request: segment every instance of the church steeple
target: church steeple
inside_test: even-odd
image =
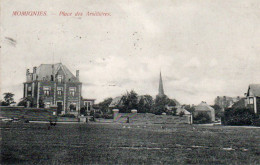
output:
[[[164,93],[163,84],[161,73],[161,72],[160,70],[160,74],[159,85],[159,91],[158,96],[160,96],[161,97],[165,95]]]

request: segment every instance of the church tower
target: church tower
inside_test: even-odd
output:
[[[161,73],[160,71],[159,85],[159,89],[158,93],[159,91],[158,96],[161,97],[165,95],[164,93],[163,84]]]

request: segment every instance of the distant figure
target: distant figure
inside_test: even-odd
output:
[[[166,124],[165,121],[161,127],[163,129],[167,128],[166,127]]]
[[[48,126],[48,130],[50,130],[51,126],[56,126],[56,122],[52,122],[51,120],[49,121],[50,125]]]
[[[95,122],[95,117],[93,115],[92,118],[93,122]]]
[[[127,117],[127,122],[125,123],[129,123],[129,117]]]

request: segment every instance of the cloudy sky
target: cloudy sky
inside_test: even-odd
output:
[[[159,72],[162,72],[165,92],[170,98],[174,98],[184,104],[197,104],[204,100],[211,104],[217,95],[236,96],[243,96],[249,83],[260,83],[260,0],[249,0],[245,1],[239,0],[167,0],[163,1],[149,0],[132,0],[124,1],[112,0],[88,1],[74,0],[47,0],[43,1],[27,0],[1,0],[1,77],[0,81],[1,95],[5,92],[14,92],[16,101],[23,96],[23,85],[26,69],[43,64],[63,62],[75,75],[76,69],[80,70],[80,79],[83,84],[83,97],[88,98],[96,98],[98,102],[105,98],[118,96],[132,89],[139,94],[148,94],[155,96],[158,92]],[[47,11],[47,16],[12,16],[13,11]],[[104,12],[112,14],[106,17],[86,16],[86,12]],[[60,11],[74,13],[78,11],[84,13],[82,17],[70,16],[59,16]]]

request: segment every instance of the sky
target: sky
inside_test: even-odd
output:
[[[126,91],[135,90],[139,95],[148,94],[155,97],[158,92],[160,70],[163,78],[165,94],[169,97],[176,99],[183,104],[198,104],[202,101],[212,104],[216,96],[243,96],[247,89],[249,84],[260,83],[260,0],[249,0],[245,1],[239,0],[167,0],[163,1],[149,0],[130,0],[126,1],[118,0],[83,1],[79,0],[47,0],[43,1],[35,0],[1,0],[1,26],[0,89],[1,99],[4,92],[11,92],[15,94],[15,102],[23,97],[23,84],[27,67],[30,71],[35,66],[61,62],[65,65],[75,74],[76,70],[80,70],[80,79],[83,85],[82,94],[84,98],[96,98],[98,103],[105,98],[123,95]],[[13,11],[47,11],[47,16],[13,16]],[[86,16],[86,12],[100,12],[109,13],[111,16]],[[60,11],[71,12],[72,16],[59,16]],[[82,12],[84,16],[73,16],[75,12]]]

